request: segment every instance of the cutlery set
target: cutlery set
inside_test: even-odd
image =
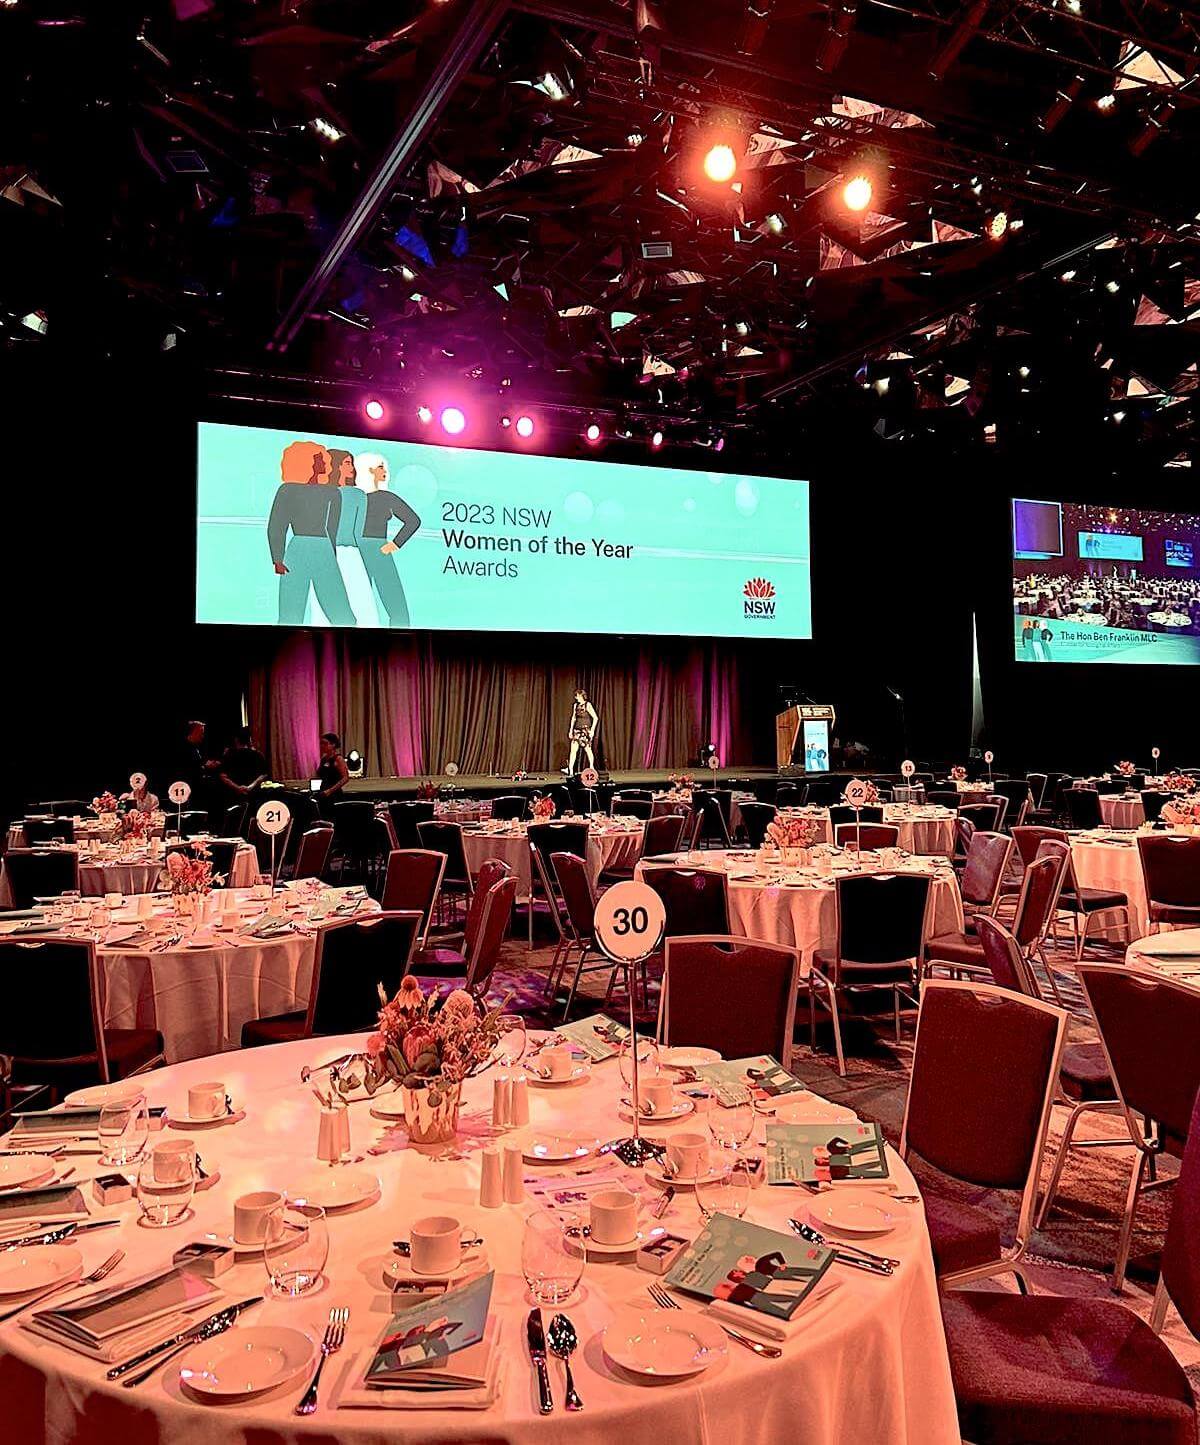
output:
[[[877,1255],[851,1244],[838,1241],[831,1241],[813,1227],[791,1218],[789,1224],[794,1233],[811,1243],[831,1250],[837,1263],[880,1275],[891,1276],[900,1261],[885,1256]]]
[[[535,1307],[527,1318],[526,1331],[529,1354],[535,1370],[539,1395],[539,1412],[546,1416],[554,1411],[554,1403],[547,1363],[547,1337],[549,1351],[563,1362],[565,1373],[565,1389],[564,1406],[569,1413],[583,1410],[583,1402],[575,1388],[569,1359],[578,1346],[577,1332],[569,1317],[560,1312],[554,1315],[550,1323],[548,1338],[543,1322],[540,1308]]]
[[[782,1357],[782,1350],[775,1346],[769,1345],[743,1334],[715,1317],[711,1316],[728,1337],[763,1358],[776,1359]],[[682,1306],[660,1285],[651,1285],[647,1288],[651,1298],[657,1306],[663,1309],[682,1310]]]
[[[110,1380],[121,1379],[124,1388],[130,1388],[146,1380],[171,1358],[191,1344],[205,1341],[222,1333],[232,1325],[243,1311],[262,1301],[262,1296],[255,1296],[223,1309],[198,1324],[180,1331],[119,1365],[108,1370],[105,1377]],[[151,1360],[146,1368],[128,1378],[122,1378],[135,1369]]]

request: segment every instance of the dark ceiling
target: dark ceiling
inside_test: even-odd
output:
[[[269,389],[271,376],[319,377],[415,402],[436,385],[465,385],[601,415],[699,444],[862,391],[882,436],[940,427],[988,436],[1056,409],[1135,436],[1158,463],[1191,463],[1200,333],[1199,8],[1134,0],[522,0],[296,0],[292,2],[0,0],[0,314],[12,348],[102,344],[108,356],[188,352],[213,370],[215,391]],[[741,157],[733,184],[709,183],[699,163],[714,138],[730,138]],[[862,174],[875,188],[870,208],[858,216],[841,203],[842,186]]]

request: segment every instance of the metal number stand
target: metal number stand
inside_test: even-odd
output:
[[[633,988],[629,986],[629,1018],[632,1067],[631,1092],[633,1124],[633,1133],[606,1146],[606,1152],[614,1153],[622,1162],[631,1167],[639,1167],[665,1154],[665,1145],[655,1143],[642,1137],[640,1133],[640,1098],[637,1027]],[[619,957],[609,951],[599,939],[602,950],[615,962],[624,962],[631,971],[657,951],[661,938],[661,932],[652,947],[633,958]]]

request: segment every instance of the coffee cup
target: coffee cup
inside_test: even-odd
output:
[[[176,1139],[156,1143],[151,1151],[153,1179],[159,1183],[182,1183],[190,1178],[195,1167],[196,1153],[194,1142],[189,1139]]]
[[[541,1067],[545,1077],[554,1080],[564,1080],[570,1078],[574,1065],[573,1057],[568,1046],[557,1045],[543,1049],[539,1055]]]
[[[122,907],[124,900],[123,895],[119,892],[106,892],[104,896],[104,904],[111,909],[116,909]]]
[[[627,1243],[635,1239],[637,1231],[638,1201],[634,1195],[623,1189],[614,1188],[597,1192],[590,1201],[590,1238],[598,1244],[618,1245]]]
[[[223,1082],[204,1082],[188,1087],[188,1110],[190,1118],[196,1120],[214,1120],[223,1117],[227,1112],[226,1090]]]
[[[468,1255],[462,1246],[462,1226],[459,1220],[451,1216],[427,1216],[414,1221],[410,1233],[410,1260],[414,1272],[431,1275],[448,1274],[455,1270]]]
[[[283,894],[275,894],[269,900],[267,910],[268,915],[274,917],[279,917],[285,915],[286,900]]]
[[[153,895],[148,893],[137,895],[136,910],[136,917],[144,919],[150,917],[153,911]]]
[[[284,1198],[278,1191],[262,1190],[240,1196],[234,1203],[234,1241],[243,1245],[257,1245],[274,1236],[273,1218],[279,1219],[278,1211]]]
[[[639,1090],[641,1110],[646,1116],[662,1115],[670,1112],[674,1102],[674,1088],[670,1078],[659,1075],[639,1079]]]
[[[695,1132],[681,1132],[675,1134],[667,1144],[666,1158],[674,1173],[682,1180],[694,1179],[705,1171],[708,1165],[709,1145],[705,1135]]]

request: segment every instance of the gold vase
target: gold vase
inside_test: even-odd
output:
[[[402,1085],[400,1090],[403,1100],[404,1114],[410,1144],[416,1147],[438,1147],[452,1143],[457,1135],[460,1100],[461,1084],[447,1084],[437,1079],[424,1086],[413,1088]]]

